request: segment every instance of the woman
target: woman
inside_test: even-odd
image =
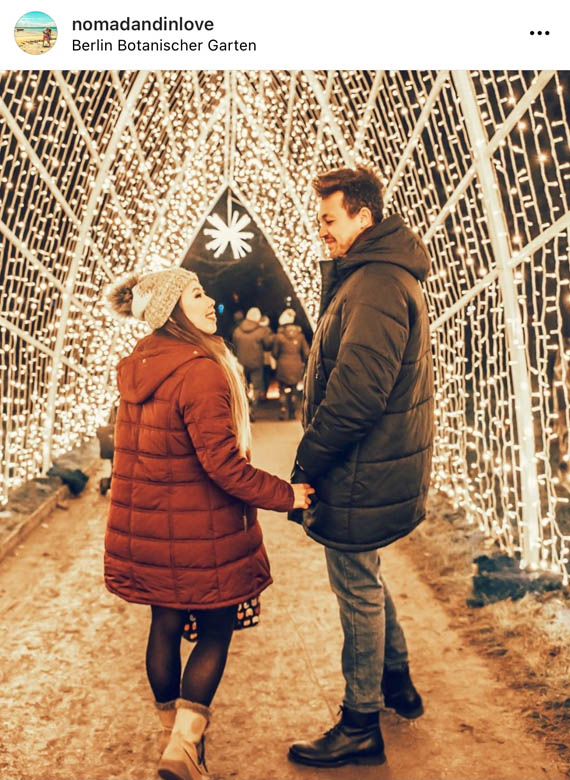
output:
[[[254,598],[272,582],[255,507],[284,511],[309,506],[310,485],[291,484],[250,465],[248,455],[251,442],[247,399],[238,363],[217,335],[214,301],[206,296],[195,273],[178,268],[132,278],[118,284],[108,297],[115,312],[143,319],[153,329],[117,367],[120,402],[116,425],[111,501],[105,543],[105,582],[108,589],[125,600],[151,605],[151,623],[146,656],[147,675],[168,740],[157,771],[166,780],[196,780],[207,777],[204,759],[204,733],[210,717],[209,707],[222,676],[239,603]],[[190,609],[197,622],[198,640],[182,673],[179,644]]]
[[[280,419],[295,419],[297,402],[297,385],[303,378],[305,366],[309,353],[309,348],[304,335],[300,326],[295,324],[295,310],[288,308],[281,313],[279,320],[279,327],[274,339],[272,354],[276,361],[276,378],[279,384],[280,398]]]

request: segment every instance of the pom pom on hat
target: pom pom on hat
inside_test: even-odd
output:
[[[291,308],[286,308],[281,314],[279,318],[279,325],[284,326],[289,324],[293,324],[295,320],[295,311]]]
[[[260,309],[256,307],[251,307],[248,311],[246,315],[246,319],[258,323],[261,319],[262,315]]]
[[[193,281],[198,281],[196,274],[180,267],[156,272],[140,277],[134,275],[119,282],[112,287],[107,297],[114,312],[124,316],[132,315],[138,319],[145,322],[153,329],[158,329],[165,324],[176,305],[185,288]]]
[[[120,280],[109,287],[105,295],[110,308],[116,314],[122,317],[126,317],[132,315],[133,288],[138,284],[138,278],[135,274]]]

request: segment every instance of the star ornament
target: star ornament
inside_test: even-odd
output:
[[[212,236],[213,240],[206,244],[206,249],[211,249],[214,253],[215,258],[219,257],[225,250],[229,243],[231,247],[234,260],[243,258],[247,253],[251,252],[252,246],[247,243],[246,239],[250,239],[255,235],[251,232],[242,230],[252,221],[246,213],[240,217],[238,211],[233,211],[230,216],[229,224],[226,224],[219,215],[215,214],[207,217],[207,222],[214,226],[213,228],[205,228],[203,232],[207,235]]]

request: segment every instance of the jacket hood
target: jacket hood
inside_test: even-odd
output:
[[[298,336],[301,331],[301,327],[296,324],[287,324],[279,327],[279,331],[283,333],[287,338],[293,338]]]
[[[200,347],[165,336],[153,333],[139,341],[131,355],[120,361],[117,367],[117,383],[121,397],[129,403],[142,403],[148,399],[164,381],[170,375],[185,363],[205,355],[204,351]]]
[[[261,327],[259,323],[255,321],[246,319],[238,326],[243,332],[250,333],[257,329],[257,328]]]
[[[411,229],[406,225],[401,217],[395,214],[390,216],[368,229],[360,235],[344,257],[338,258],[336,262],[339,274],[343,277],[349,274],[359,266],[371,262],[388,262],[402,267],[422,282],[427,278],[430,268],[431,260],[425,245]]]

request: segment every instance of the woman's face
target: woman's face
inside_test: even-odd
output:
[[[184,290],[179,301],[180,307],[192,324],[200,330],[208,334],[215,334],[217,327],[217,323],[214,305],[215,301],[206,295],[201,285],[198,281],[191,281]]]

